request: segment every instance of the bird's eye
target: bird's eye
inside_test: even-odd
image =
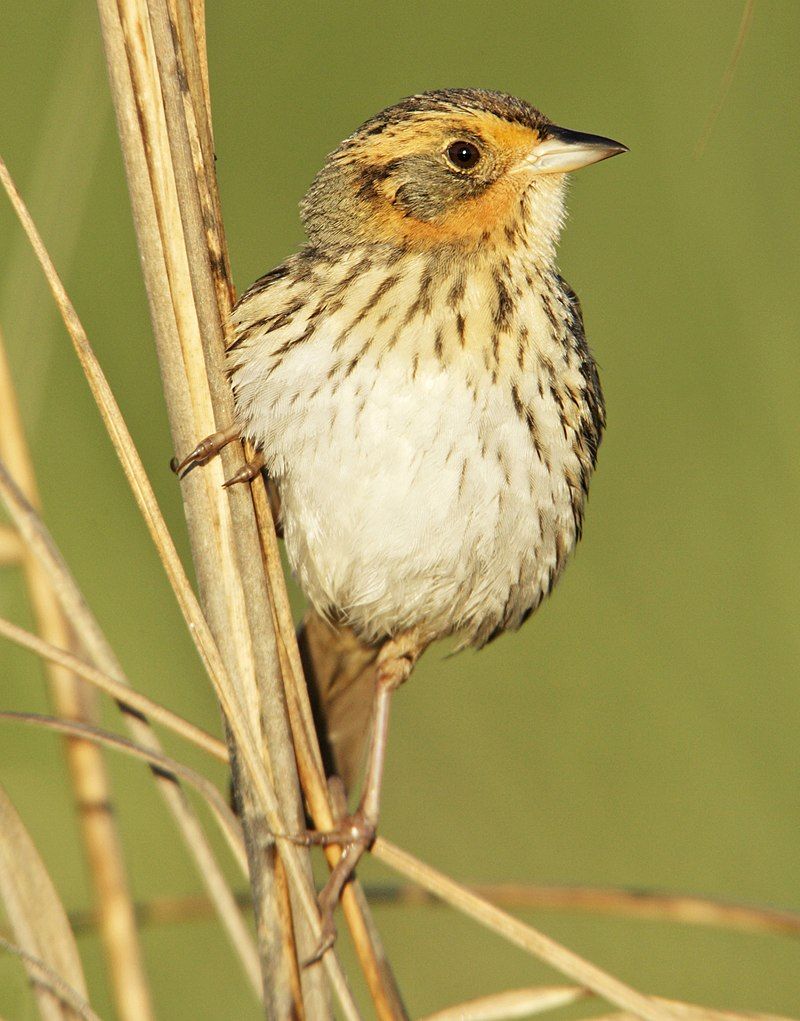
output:
[[[474,168],[480,159],[480,151],[476,145],[471,142],[462,140],[458,140],[450,145],[447,150],[447,157],[452,164],[459,169],[466,170]]]

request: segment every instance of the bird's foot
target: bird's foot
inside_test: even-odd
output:
[[[306,845],[341,846],[342,852],[318,898],[321,928],[319,942],[311,955],[304,963],[304,967],[316,963],[334,945],[337,934],[334,916],[345,886],[352,877],[363,854],[371,848],[376,836],[376,824],[360,810],[339,820],[335,828],[327,831],[311,831],[293,840]]]
[[[180,477],[194,466],[204,464],[219,453],[227,444],[240,437],[240,431],[238,426],[231,426],[227,429],[209,435],[199,442],[193,450],[180,461],[175,458],[170,462],[171,469]]]

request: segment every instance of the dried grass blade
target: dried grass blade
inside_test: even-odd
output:
[[[51,537],[0,461],[0,493],[21,535],[47,570],[53,587],[66,614],[88,652],[104,672],[123,677],[123,673]],[[179,587],[181,606],[185,606],[209,667],[209,673],[224,712],[235,734],[237,747],[250,776],[255,796],[263,808],[273,833],[286,833],[276,796],[243,711],[239,708],[238,695],[230,686],[218,651],[183,570],[161,516],[158,512],[153,522],[163,527],[166,548],[172,552],[183,585]],[[180,789],[166,777],[156,774],[157,781],[187,840],[187,844],[197,860],[199,872],[242,959],[250,979],[259,984],[259,967],[246,952],[252,945],[231,892],[213,856],[204,834]],[[303,860],[294,844],[282,840],[280,848],[289,876],[299,893],[301,905],[316,938],[319,934],[319,916],[314,888],[304,869]],[[359,1014],[335,954],[330,952],[324,956],[323,963],[348,1020],[357,1019]],[[160,753],[160,747],[148,725],[136,716],[125,716],[138,743]],[[148,482],[131,443],[130,453],[141,470],[143,482]],[[0,162],[0,180],[5,166]]]
[[[560,910],[656,920],[745,932],[778,934],[800,937],[800,913],[785,909],[757,906],[678,892],[670,893],[654,890],[607,887],[553,886],[514,883],[510,884],[468,884],[468,889],[499,907],[538,910]],[[400,886],[374,885],[367,888],[369,900],[387,905],[438,905],[442,902],[431,893],[409,884]]]
[[[422,1021],[510,1021],[542,1014],[554,1009],[574,1003],[590,995],[586,990],[575,987],[540,987],[508,991],[479,998],[443,1009],[425,1017]]]
[[[0,786],[0,893],[15,939],[25,954],[39,959],[83,999],[88,996],[80,959],[63,905],[34,843],[5,791]],[[65,1021],[81,1015],[64,1004],[62,998],[40,984],[34,984],[34,990],[40,1012],[45,1021]],[[24,960],[31,979],[37,979],[36,969],[29,960]]]
[[[45,989],[84,1021],[102,1021],[85,999],[43,960],[4,938],[0,937],[0,948],[22,960],[28,970],[32,983]]]
[[[734,46],[720,85],[718,95],[704,125],[693,154],[696,159],[702,156],[714,126],[721,112],[731,86],[737,65],[740,59],[753,17],[755,6],[755,0],[745,0]]]
[[[153,1017],[150,993],[137,931],[125,860],[115,817],[111,785],[101,751],[95,746],[77,741],[67,741],[65,751],[88,868],[101,916],[101,934],[117,1010],[122,1021],[146,1021]],[[32,506],[39,506],[38,490],[2,336],[0,330],[0,453]],[[38,631],[51,643],[68,646],[74,641],[61,609],[50,587],[46,574],[33,556],[25,549],[21,563]],[[51,698],[59,715],[92,723],[96,713],[96,695],[72,672],[47,661],[46,668]]]
[[[228,752],[224,743],[182,717],[140,693],[121,680],[107,675],[70,653],[54,646],[31,633],[0,617],[0,635],[33,652],[41,657],[59,665],[80,677],[88,683],[105,692],[127,708],[146,715],[150,720],[164,726],[222,762],[228,763]]]
[[[187,81],[187,69],[179,42],[179,27],[171,15],[167,0],[146,0],[161,103],[153,110],[159,141],[165,136],[167,144],[155,153],[160,185],[174,186],[177,215],[169,235],[180,239],[181,251],[167,269],[188,273],[192,292],[185,311],[193,316],[184,348],[185,370],[196,382],[203,404],[209,399],[217,428],[231,423],[233,416],[232,396],[224,370],[223,294],[219,292],[212,264],[220,265],[219,237],[207,226],[214,218],[215,209],[203,168],[202,148],[191,94],[179,83]],[[253,727],[263,729],[263,751],[273,776],[281,779],[275,786],[283,818],[293,830],[304,825],[300,791],[277,655],[252,503],[248,491],[222,493],[217,486],[209,494],[220,528],[203,527],[207,537],[198,561],[199,546],[195,545],[195,561],[200,577],[214,569],[205,594],[220,592],[222,580],[231,596],[219,609],[207,598],[211,622],[224,656],[236,663],[247,649],[248,661],[230,675],[241,688],[244,704],[253,714]],[[289,1010],[285,984],[297,967],[297,958],[309,956],[315,943],[300,909],[293,921],[279,897],[276,910],[268,903],[256,912],[257,925],[265,937],[264,950],[271,957],[269,981],[265,980],[265,1002],[272,1003],[271,1010]],[[269,858],[259,847],[262,822],[252,809],[249,785],[239,783],[234,757],[234,783],[239,793],[247,833],[253,813],[253,847],[251,861],[254,889],[269,893]],[[318,967],[304,972],[302,981],[307,1010],[321,1019],[332,1012]],[[241,447],[231,445],[221,454],[221,463],[202,471],[207,487],[223,469],[233,472],[243,463]],[[139,60],[137,41],[128,36],[128,55]],[[208,540],[212,536],[219,559],[211,565]],[[198,488],[198,480],[184,480],[187,495]],[[304,869],[311,880],[310,857],[305,853]],[[231,617],[232,598],[239,600],[239,612]],[[125,9],[137,4],[121,3],[125,28]],[[275,943],[282,939],[282,955]],[[178,315],[183,310],[173,300]]]
[[[211,810],[234,856],[242,869],[246,873],[246,861],[240,826],[236,817],[213,783],[201,774],[171,757],[92,725],[61,719],[40,714],[9,711],[0,711],[0,721],[16,722],[39,727],[72,737],[85,739],[143,761],[155,769],[173,779],[177,778],[189,784],[203,797]]]
[[[442,873],[379,836],[371,850],[375,857],[428,890],[439,898],[580,984],[612,1004],[629,1010],[634,1016],[651,1021],[673,1021],[676,1016],[668,1007],[642,994],[532,927],[521,922]]]
[[[15,565],[19,563],[22,557],[23,550],[23,546],[17,534],[13,529],[6,526],[0,526],[0,567]]]
[[[771,1014],[747,1012],[733,1012],[702,1007],[659,997],[653,997],[655,1001],[667,1007],[673,1012],[673,1016],[684,1021],[796,1021],[792,1018]],[[593,1017],[587,1021],[635,1021],[636,1016],[630,1012],[624,1011]]]
[[[22,537],[45,571],[62,608],[83,647],[98,667],[105,673],[124,679],[125,675],[54,542],[38,516],[19,490],[4,465],[0,461],[0,494]],[[179,786],[165,775],[155,772],[154,777],[165,800],[176,821],[229,936],[242,962],[246,974],[257,990],[259,983],[259,968],[249,932],[239,911],[232,893],[193,810]],[[123,712],[125,721],[136,742],[160,755],[161,748],[148,723],[137,714]],[[4,168],[0,160],[0,178]]]
[[[213,342],[220,327],[217,321],[205,339],[199,322],[189,262],[190,250],[198,257],[204,248],[202,237],[185,237],[177,180],[191,197],[191,168],[175,169],[166,117],[151,23],[152,6],[138,0],[98,0],[106,56],[130,191],[139,246],[175,447],[180,450],[216,428],[203,351],[204,339]],[[222,494],[222,468],[216,464],[207,471],[193,473],[183,486],[191,544],[203,605],[230,677],[244,724],[258,735],[261,723],[252,638],[246,625],[248,611],[236,562],[253,560],[234,551],[240,540],[231,522],[232,507],[244,507],[245,493]],[[283,1013],[291,993],[289,986],[290,957],[286,950],[287,925],[277,900],[272,853],[264,851],[261,830],[264,824],[244,787],[242,815],[250,849],[251,882],[257,905],[257,927],[266,976],[261,995],[274,1013]],[[238,757],[232,759],[235,786],[240,789]],[[160,45],[162,59],[173,42]]]
[[[275,630],[279,637],[279,652],[301,782],[315,827],[321,831],[331,829],[335,823],[332,805],[340,816],[344,810],[344,804],[337,804],[335,793],[328,791],[293,623],[273,521],[263,480],[252,488],[275,622]],[[379,1021],[405,1021],[408,1015],[379,934],[359,882],[355,879],[345,887],[342,898],[342,907]],[[332,869],[342,853],[335,846],[325,849],[326,860]]]

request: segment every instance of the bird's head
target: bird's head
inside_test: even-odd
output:
[[[557,126],[528,103],[510,96],[483,90],[444,90],[416,95],[386,109],[360,127],[330,155],[301,204],[303,219],[311,244],[329,249],[361,244],[393,245],[410,251],[445,245],[475,250],[505,238],[547,250],[555,244],[562,222],[565,173],[628,150],[624,145],[607,138],[570,131]]]

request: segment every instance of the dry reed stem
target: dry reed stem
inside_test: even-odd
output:
[[[180,78],[188,83],[190,96],[195,96],[192,104],[184,93],[184,109],[196,181],[198,185],[208,248],[211,253],[210,267],[213,278],[218,317],[227,318],[233,293],[229,275],[213,165],[213,152],[208,115],[208,86],[205,74],[205,58],[197,53],[198,48],[193,29],[200,15],[196,4],[192,9],[191,18],[187,17],[186,4],[179,3],[170,5],[178,30],[172,33],[180,38],[181,46],[176,56],[184,61],[180,71]],[[354,935],[361,958],[371,955],[373,973],[381,973],[381,967],[371,946],[364,950],[364,942],[356,931]],[[161,79],[166,93],[175,86],[169,67]],[[206,284],[205,307],[213,321],[213,309],[209,310],[210,301],[206,281],[200,281]],[[290,620],[284,638],[294,642],[293,625]],[[381,1017],[404,1017],[403,1013],[397,1009],[391,1013],[381,1012]],[[231,416],[229,389],[224,382],[223,395],[228,403]],[[284,588],[282,574],[278,581],[279,589]],[[216,323],[209,321],[210,333]],[[201,266],[196,268],[196,273],[206,268]],[[353,896],[348,894],[348,901],[353,902]],[[265,621],[259,617],[261,629]],[[382,972],[388,970],[384,961]],[[273,579],[273,596],[276,587]],[[258,626],[258,620],[254,620],[254,626]],[[196,294],[199,289],[195,280]]]
[[[520,884],[466,884],[470,891],[500,907],[539,910],[559,910],[665,921],[737,931],[800,937],[800,913],[782,909],[761,907],[688,894],[638,889]],[[441,904],[440,899],[435,895],[412,885],[397,887],[368,886],[367,891],[370,900],[383,904],[412,905]]]
[[[15,531],[11,528],[0,525],[0,567],[12,566],[20,563],[23,554],[24,548]]]
[[[202,5],[194,4],[190,13],[184,0],[170,0],[170,11],[180,44],[176,50],[178,76],[188,85],[188,96],[184,92],[184,105],[209,254],[209,261],[220,320],[227,324],[234,296],[215,174],[210,112],[208,74],[203,35],[201,48],[196,35],[197,21],[202,18]],[[333,824],[318,747],[313,760],[317,768],[311,781],[305,767],[316,743],[305,684],[300,666],[294,627],[275,538],[274,525],[263,479],[254,480],[251,490],[269,582],[270,603],[282,679],[291,718],[295,752],[306,802],[317,804],[317,813],[312,815],[317,828],[328,828]],[[381,1021],[403,1021],[407,1017],[396,984],[365,900],[353,884],[343,898],[344,911],[378,1016]],[[304,733],[311,743],[297,743],[290,688],[300,691],[301,706],[304,699],[311,729]],[[329,848],[325,853],[332,867],[341,855],[339,849]],[[286,650],[291,661],[293,651],[296,673],[287,678]],[[254,456],[253,449],[246,447],[248,460]],[[272,544],[264,541],[265,535],[272,538]]]
[[[19,958],[25,965],[32,983],[44,989],[84,1021],[101,1021],[83,996],[41,958],[28,952],[21,947],[0,936],[0,948],[10,954]]]
[[[684,1003],[655,996],[656,1001],[673,1011],[673,1016],[684,1021],[796,1021],[786,1016],[764,1013],[742,1012],[736,1012],[717,1010]],[[596,1015],[586,1021],[635,1021],[636,1015],[626,1012],[617,1012],[600,1016]]]
[[[590,888],[479,884],[466,886],[469,890],[501,907],[537,910],[561,910],[578,913],[585,912],[683,923],[754,934],[800,936],[800,913],[694,897],[689,895],[642,891],[636,894],[632,905],[629,890],[610,888]],[[163,897],[134,905],[139,926],[205,919],[213,916],[214,909],[208,898],[199,895],[186,897]],[[367,884],[362,891],[371,903],[387,906],[430,906],[443,904],[438,897],[412,884],[397,886]],[[72,912],[69,917],[75,932],[97,925],[92,912]],[[242,907],[249,906],[248,894],[238,893],[237,900]]]
[[[95,726],[36,713],[9,711],[0,711],[0,721],[15,722],[38,727],[75,738],[82,738],[93,743],[128,755],[145,762],[158,771],[185,782],[194,788],[206,801],[233,855],[243,874],[247,875],[247,864],[240,824],[237,818],[215,786],[208,778],[172,757],[142,746],[135,742]]]
[[[745,0],[735,42],[731,56],[723,76],[716,101],[710,112],[699,137],[693,154],[696,159],[702,156],[713,128],[721,112],[730,89],[737,66],[749,31],[755,8],[755,0]]]
[[[93,11],[85,3],[66,4],[58,13],[59,51],[51,89],[42,106],[30,111],[29,133],[36,137],[30,165],[26,172],[26,193],[44,231],[52,236],[53,253],[64,269],[72,264],[78,242],[86,232],[85,215],[108,117],[105,104],[89,101],[103,86],[102,68],[93,57],[94,33]],[[30,423],[36,422],[49,395],[47,384],[50,366],[53,308],[42,300],[37,275],[33,273],[29,247],[24,236],[3,237],[3,268],[0,283],[0,320],[13,326],[15,348],[24,353],[26,414]],[[13,45],[9,31],[3,35],[8,45]]]
[[[23,539],[46,571],[54,592],[77,638],[87,653],[103,672],[128,681],[51,537],[0,461],[0,493]],[[183,835],[187,845],[195,860],[199,873],[241,960],[246,974],[257,990],[259,983],[259,969],[250,934],[193,810],[179,786],[168,776],[153,772],[156,782]],[[123,710],[123,717],[136,742],[158,754],[161,748],[147,721],[136,713],[132,714]],[[6,169],[0,160],[0,180]]]
[[[231,395],[222,371],[223,348],[220,315],[210,268],[204,216],[189,127],[195,110],[180,85],[175,47],[178,29],[171,24],[166,4],[157,0],[100,0],[99,6],[114,97],[175,449],[186,449],[231,414]],[[279,778],[278,796],[283,815],[295,830],[302,825],[302,810],[277,663],[251,501],[247,491],[222,492],[223,470],[232,474],[242,463],[242,451],[231,449],[207,471],[191,473],[182,486],[193,557],[203,605],[251,733],[272,777]],[[262,805],[257,804],[233,754],[232,767],[248,844],[263,972],[262,993],[267,1013],[279,1018],[302,1010],[294,995],[297,965],[287,904],[282,901],[275,872],[276,858],[269,845]],[[302,976],[308,1008],[323,1019],[330,1011],[319,968],[312,968]],[[298,940],[302,954],[310,953],[314,937],[300,914]],[[306,853],[296,860],[311,884],[310,856]]]
[[[33,842],[7,794],[0,786],[0,901],[4,906],[16,943],[28,954],[43,961],[85,1000],[87,993],[85,979],[74,938],[63,905]],[[61,999],[40,986],[34,985],[35,998],[43,1021],[72,1021],[75,1013],[65,1007]],[[32,968],[26,963],[30,976]]]
[[[539,987],[513,990],[478,998],[449,1007],[426,1016],[422,1021],[504,1021],[508,1019],[525,1018],[550,1011],[579,1001],[589,995],[586,990],[574,987]]]
[[[276,633],[281,637],[279,652],[301,782],[312,819],[319,832],[329,830],[336,824],[324,772],[286,588],[274,524],[263,479],[252,489],[270,588]],[[365,898],[355,878],[345,887],[342,897],[342,907],[379,1021],[403,1021],[407,1016],[400,992]],[[339,859],[341,852],[337,847],[328,847],[323,851],[331,869]],[[345,805],[336,805],[336,817],[343,815]]]
[[[65,749],[83,844],[95,897],[100,909],[100,931],[116,1007],[122,1021],[146,1021],[153,1018],[152,1004],[138,937],[123,852],[115,819],[110,782],[100,750],[90,743],[68,740]],[[26,497],[35,508],[40,506],[38,489],[6,354],[3,334],[0,328],[0,454]],[[73,639],[44,571],[33,556],[25,551],[21,563],[38,631],[48,643],[68,648]],[[51,699],[59,716],[91,723],[96,717],[95,693],[66,668],[51,661],[45,664]]]
[[[274,834],[287,832],[280,816],[277,800],[253,735],[247,725],[247,716],[240,708],[238,693],[233,689],[211,631],[191,587],[141,461],[114,398],[80,322],[25,207],[0,158],[0,181],[5,187],[42,266],[137,503],[150,532],[189,629],[236,741],[241,759],[250,774],[257,798],[264,807],[269,825]],[[49,534],[0,465],[0,484],[22,536],[47,566],[51,581],[75,630],[95,637],[99,629]],[[313,887],[304,872],[298,847],[282,840],[281,851],[291,876],[301,893],[303,910],[318,934],[319,919]],[[325,954],[326,970],[348,1018],[358,1017],[343,975],[333,953]],[[220,874],[212,857],[200,872],[208,886]],[[224,905],[231,891],[224,885],[210,893],[215,903]],[[123,676],[117,665],[107,669],[106,662],[116,663],[113,654],[99,666],[107,673]],[[222,920],[229,922],[227,911]]]
[[[450,878],[379,836],[371,852],[380,861],[409,878],[444,901],[585,987],[615,1006],[619,1006],[648,1021],[666,1021],[676,1016],[671,1010],[627,985],[532,927],[521,922]]]
[[[29,506],[0,461],[0,493],[23,538],[47,569],[54,589],[69,620],[84,645],[104,671],[124,676],[52,539],[33,509]],[[275,793],[258,752],[253,736],[246,727],[244,713],[239,710],[235,693],[221,685],[215,689],[237,739],[237,747],[250,774],[256,797],[263,806],[273,834],[285,833]],[[298,889],[306,916],[319,934],[319,917],[314,888],[305,878],[297,848],[291,841],[281,841],[279,845],[290,876]],[[195,614],[195,627],[214,670],[212,679],[224,678],[224,670],[218,652],[186,578],[182,575],[184,586],[179,590]],[[347,1018],[356,1020],[359,1015],[335,955],[329,952],[325,955],[324,964]],[[234,917],[222,916],[233,936],[241,925],[247,943],[241,947],[234,944],[240,952],[251,949],[249,934],[243,924],[230,890],[223,878],[223,890],[210,890],[212,898],[219,907],[229,897]],[[126,719],[141,722],[145,741],[133,736],[140,746],[159,755],[161,751],[146,722],[126,715]],[[192,812],[188,816],[197,829],[198,839],[189,845],[196,854],[209,846]],[[174,790],[189,811],[183,792],[170,778],[157,771],[153,774],[161,784],[168,784],[167,791]],[[219,868],[209,850],[208,875],[203,875],[207,885],[212,885]],[[243,958],[251,977],[253,960]],[[170,547],[177,562],[177,554],[170,541]],[[0,180],[4,168],[0,160]],[[163,520],[158,516],[161,526],[166,530]]]
[[[61,666],[112,697],[129,709],[147,716],[151,722],[157,722],[225,764],[229,762],[228,750],[225,744],[201,728],[134,689],[119,679],[111,677],[70,653],[54,646],[7,620],[0,618],[0,635],[43,658]]]
[[[537,1015],[591,996],[586,990],[575,988],[557,988],[547,989],[536,987],[493,994],[450,1007],[425,1017],[422,1021],[504,1021]],[[693,1021],[792,1021],[792,1019],[770,1014],[720,1011],[654,996],[655,1001],[672,1010],[675,1017]],[[616,1013],[600,1016],[594,1015],[586,1021],[634,1021],[639,1016],[628,1012]]]

